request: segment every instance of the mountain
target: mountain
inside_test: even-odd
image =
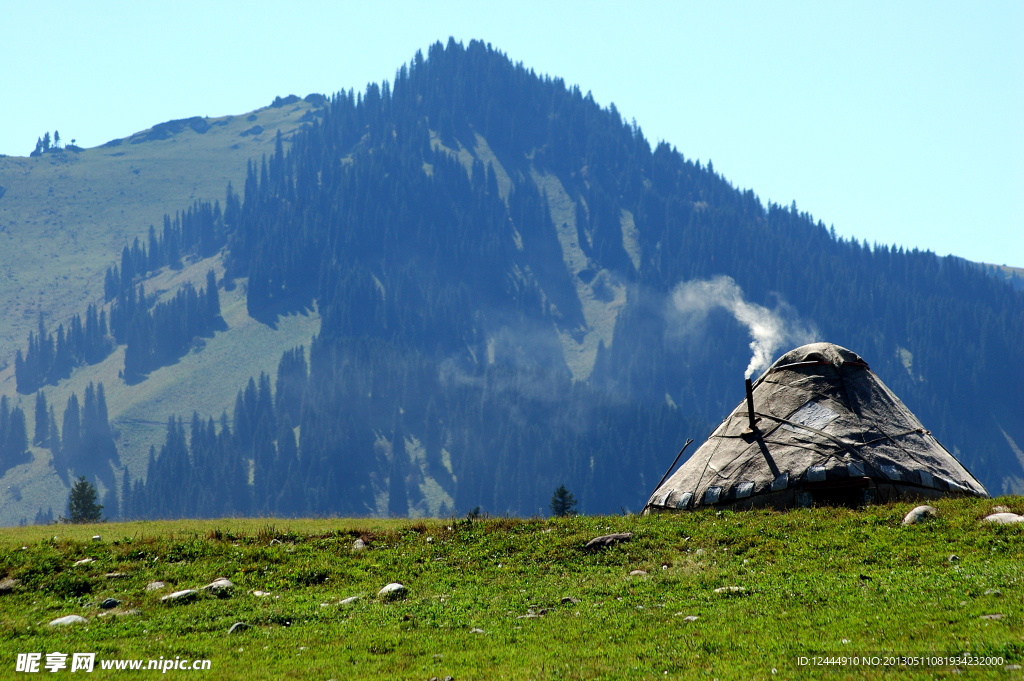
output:
[[[150,422],[166,424],[163,446],[149,454],[125,442],[104,473],[127,515],[441,515],[481,508],[492,513],[543,514],[553,489],[565,483],[588,513],[639,507],[686,436],[699,440],[742,398],[742,377],[802,340],[825,339],[854,349],[993,493],[1023,491],[1024,295],[963,259],[844,240],[795,206],[769,205],[663,142],[652,148],[638,127],[559,79],[539,76],[483,43],[449,43],[419,54],[388,83],[333,95],[300,129],[275,136],[272,152],[248,165],[233,194],[220,187],[226,205],[197,204],[172,219],[140,248],[122,250],[119,277],[108,276],[105,307],[124,335],[105,359],[56,382],[60,391],[105,365],[107,391],[120,390],[128,402],[218,346],[225,354],[193,373],[216,397],[192,408],[186,401],[147,404]],[[172,313],[171,298],[189,271],[197,291],[210,267],[222,300],[222,330],[199,333],[203,349],[157,353],[155,327]],[[268,342],[288,326],[317,336],[280,351],[276,373],[239,334],[243,319]],[[33,471],[43,481],[47,451],[36,447],[34,463],[14,465],[4,478]],[[5,518],[25,508],[7,500]]]

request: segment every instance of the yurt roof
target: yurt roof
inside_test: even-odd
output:
[[[658,487],[649,499],[646,510],[686,510],[710,506],[793,505],[810,494],[821,495],[823,491],[865,487],[878,502],[911,496],[932,497],[954,494],[988,497],[986,489],[948,452],[856,353],[832,343],[815,343],[792,350],[777,360],[753,385],[752,394],[756,428],[750,431],[747,401],[743,400],[681,467]]]

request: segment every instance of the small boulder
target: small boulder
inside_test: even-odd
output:
[[[902,522],[904,526],[920,523],[929,518],[937,516],[937,511],[934,507],[926,505],[922,505],[911,510],[904,518]]]
[[[21,583],[20,580],[12,578],[6,578],[0,582],[0,594],[6,594],[11,592]]]
[[[955,554],[951,554],[948,558],[948,562],[953,563],[959,562],[959,557]]]
[[[85,558],[75,562],[72,566],[78,567],[76,566],[86,565],[95,562],[93,558]]]
[[[746,593],[746,588],[741,586],[725,586],[714,589],[714,593],[718,594],[727,595],[740,595]]]
[[[483,634],[487,633],[483,630],[479,628],[472,628],[469,633],[474,634]]]
[[[693,622],[697,621],[700,617],[693,615],[688,615],[683,618],[683,621],[688,622]]]
[[[95,535],[93,536],[92,537],[92,541],[97,542],[103,541],[102,540],[101,535]]]
[[[166,587],[165,583],[161,581],[154,581],[147,584],[145,588],[146,591],[154,591],[162,589]]]
[[[252,592],[254,596],[259,597],[267,597],[271,595],[271,593],[259,590],[256,590]]]
[[[101,609],[108,610],[112,609],[120,605],[120,601],[113,598],[107,598],[100,603],[99,606]]]
[[[186,603],[195,599],[198,595],[198,591],[191,589],[187,589],[183,590],[177,591],[160,598],[162,602],[166,602],[171,604],[182,603]]]
[[[995,506],[991,509],[991,513],[1008,513],[1012,512],[1010,508],[1006,506],[999,505]]]
[[[388,600],[396,599],[405,595],[407,590],[403,584],[395,582],[385,586],[377,593],[378,597]]]
[[[629,576],[634,577],[641,577],[649,575],[646,571],[638,569],[632,570],[629,574]]]
[[[1002,595],[1000,590],[996,589],[989,589],[984,592],[984,595],[989,596],[1000,596]]]
[[[59,626],[66,626],[74,624],[87,623],[87,619],[78,615],[68,615],[63,617],[55,619],[49,622],[48,626],[54,627]]]
[[[1013,513],[996,513],[988,515],[984,519],[983,521],[998,524],[1011,524],[1024,522],[1024,517]]]
[[[235,622],[230,628],[228,632],[229,635],[241,632],[249,628],[250,625],[244,622]]]
[[[360,594],[355,596],[348,597],[339,601],[339,605],[344,606],[351,604],[359,600],[361,598]]]
[[[356,552],[365,550],[367,547],[366,543],[360,538],[357,538],[352,545],[352,551]]]
[[[633,533],[617,533],[596,537],[587,542],[583,549],[591,551],[603,549],[622,542],[627,542],[632,539]]]
[[[233,593],[234,584],[227,579],[222,577],[218,577],[211,583],[201,587],[202,591],[220,598],[229,598]]]
[[[561,604],[571,604],[569,605],[578,604],[581,602],[579,599],[572,597],[566,596],[561,599]]]
[[[999,620],[1003,619],[1005,615],[1001,613],[997,613],[993,614],[983,615],[979,618],[986,620]]]

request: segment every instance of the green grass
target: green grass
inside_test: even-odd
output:
[[[1002,656],[1005,664],[1024,664],[1022,564],[1024,527],[981,524],[994,501],[946,500],[938,503],[939,518],[908,528],[899,524],[910,503],[861,510],[819,509],[789,512],[701,513],[683,515],[417,521],[356,519],[175,521],[7,529],[0,539],[0,574],[23,580],[14,592],[0,597],[0,669],[13,671],[16,652],[96,652],[99,658],[209,658],[209,672],[171,672],[183,678],[228,679],[274,678],[319,679],[396,678],[514,679],[795,678],[929,678],[950,676],[952,668],[886,670],[861,668],[827,673],[795,666],[797,655],[921,654]],[[234,597],[169,606],[158,599],[171,590],[200,587],[221,575],[236,583]],[[581,546],[597,534],[632,531],[634,541],[587,554]],[[376,598],[377,590],[393,580],[408,586],[408,596],[390,603]],[[123,601],[117,610],[141,612],[103,617],[95,604],[109,596]],[[89,623],[51,630],[48,621],[70,613],[85,616]],[[969,678],[1004,678],[1004,668],[963,669]],[[156,593],[144,591],[149,581],[164,580],[168,588]],[[716,587],[743,586],[740,595],[716,594]],[[248,631],[227,635],[232,623],[249,623]],[[352,552],[352,542],[362,536],[368,549]],[[1024,511],[1019,497],[1000,502]],[[338,601],[357,594],[363,598],[343,607]],[[127,574],[123,579],[105,579],[109,571]],[[84,556],[96,562],[72,568]]]

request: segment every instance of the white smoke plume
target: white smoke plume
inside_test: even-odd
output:
[[[704,319],[709,311],[718,307],[723,308],[748,329],[751,339],[750,345],[752,356],[744,376],[749,379],[757,372],[767,369],[771,364],[777,350],[785,344],[793,347],[813,342],[816,338],[816,329],[800,321],[789,306],[782,302],[773,310],[745,300],[742,290],[730,276],[718,276],[708,280],[695,280],[679,284],[671,294],[671,306],[689,326]]]

